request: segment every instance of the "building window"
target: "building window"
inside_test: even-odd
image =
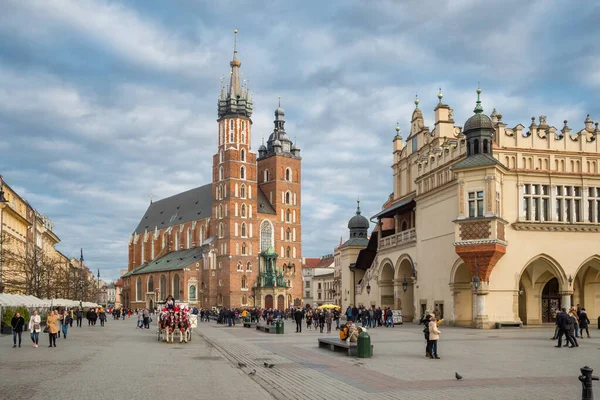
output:
[[[310,297],[310,293],[311,292],[307,291],[306,290],[304,298],[305,297],[306,298],[310,298],[311,296]]]
[[[224,178],[224,170],[222,166],[219,169],[219,180],[223,180]]]
[[[550,220],[550,210],[549,206],[550,198],[550,190],[549,185],[525,184],[523,187],[523,216],[526,220],[535,221],[539,221],[541,222]]]
[[[590,187],[592,188],[588,188],[588,222],[600,222],[600,188]]]
[[[242,223],[241,226],[241,236],[243,237],[247,237],[246,224],[247,223]]]
[[[246,205],[244,204],[242,204],[241,209],[241,217],[244,218],[246,217]]]
[[[286,222],[289,222],[287,223],[291,222],[291,211],[288,209],[286,212]]]
[[[245,276],[243,278],[242,276],[241,283],[241,287],[242,289],[246,289],[247,287],[247,280]]]
[[[412,153],[417,152],[418,148],[418,140],[417,136],[413,136],[411,144],[412,144]]]
[[[286,181],[290,181],[292,180],[291,177],[291,169],[289,168],[287,168],[285,172],[285,179]]]
[[[241,251],[243,256],[247,255],[247,248],[246,243],[242,243]]]
[[[305,284],[305,288],[308,288],[309,290],[310,286],[310,281],[306,281]]]
[[[291,258],[291,248],[288,246],[286,249],[286,258]]]
[[[242,149],[240,154],[240,158],[242,162],[245,162],[245,151],[246,150]],[[244,140],[244,135],[242,135],[242,143]]]
[[[223,238],[223,234],[224,230],[223,227],[223,223],[220,223],[219,226],[219,233],[218,231],[219,238]]]
[[[582,202],[582,188],[574,186],[556,186],[556,209],[558,221],[571,223],[578,222],[582,222],[581,208]]]
[[[496,214],[497,216],[501,216],[501,197],[500,192],[496,192]]]
[[[189,288],[189,299],[192,300],[196,300],[196,287],[195,285],[191,285]]]
[[[178,274],[176,274],[173,279],[173,297],[178,300],[181,298],[180,295],[180,279]]]
[[[244,184],[242,184],[240,188],[240,197],[243,199],[247,198],[246,197],[246,188]]]
[[[478,191],[474,192],[469,192],[468,194],[469,218],[477,217],[482,217],[484,214],[483,210],[484,208],[484,201],[483,191]]]
[[[223,161],[223,150],[220,150],[219,153],[219,163],[222,163]]]
[[[286,231],[286,241],[291,241],[291,230],[288,228]]]
[[[154,287],[153,278],[151,275],[148,280],[148,285],[147,292],[154,292]]]
[[[251,273],[252,269],[252,264],[249,262],[247,262],[246,269],[246,271],[250,271]]]
[[[238,261],[237,267],[237,271],[242,271],[242,262],[240,261]]]
[[[245,167],[242,166],[240,169],[240,179],[245,179]]]
[[[137,281],[136,282],[136,301],[142,301],[142,282],[141,277],[138,277]]]
[[[203,226],[201,226],[200,230],[200,234],[199,243],[201,246],[204,242],[205,238],[205,227]]]
[[[260,252],[266,252],[268,248],[272,245],[273,233],[273,229],[271,223],[266,220],[262,222],[260,232],[261,236],[260,239]]]
[[[285,193],[285,203],[287,204],[291,204],[291,194],[289,191]]]

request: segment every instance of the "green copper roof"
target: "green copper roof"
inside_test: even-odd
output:
[[[155,272],[169,271],[176,270],[180,270],[202,260],[202,253],[204,249],[204,246],[172,252],[158,259],[151,261],[146,265],[139,266],[125,274],[124,277]]]
[[[494,158],[494,157],[487,154],[480,153],[478,154],[472,155],[460,161],[453,166],[452,165],[452,170],[462,169],[485,166],[496,165],[504,166],[501,162]]]
[[[277,254],[274,249],[272,245],[270,245],[268,249],[263,253],[266,255],[274,255],[276,256]]]

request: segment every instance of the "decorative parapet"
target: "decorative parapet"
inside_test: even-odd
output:
[[[455,243],[475,243],[480,244],[484,242],[487,243],[498,243],[506,245],[505,238],[505,226],[509,222],[497,217],[485,217],[481,218],[477,218],[459,219],[454,221],[455,225]]]

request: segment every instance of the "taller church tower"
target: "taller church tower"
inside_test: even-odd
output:
[[[213,157],[213,216],[215,222],[216,273],[210,276],[210,297],[216,297],[216,304],[228,307],[239,306],[240,300],[245,293],[253,266],[256,262],[257,247],[256,216],[256,155],[251,152],[251,132],[253,104],[250,93],[241,81],[239,70],[241,66],[237,51],[237,29],[235,35],[233,58],[230,63],[231,71],[229,87],[222,86],[218,102],[218,152]]]

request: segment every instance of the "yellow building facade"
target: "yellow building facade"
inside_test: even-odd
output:
[[[353,275],[354,287],[350,287],[348,278],[344,290],[354,290],[357,304],[373,304],[401,309],[405,320],[416,319],[427,310],[436,310],[447,321],[456,325],[483,328],[495,327],[497,323],[530,324],[554,323],[554,308],[581,305],[593,322],[600,313],[600,148],[598,142],[598,125],[588,115],[578,129],[571,129],[565,120],[560,129],[548,125],[546,116],[532,119],[528,127],[518,124],[510,129],[496,109],[488,116],[484,113],[479,90],[474,114],[462,127],[455,125],[452,108],[442,102],[441,92],[436,106],[434,128],[426,127],[417,100],[406,143],[398,132],[393,142],[393,194],[382,211],[371,219],[378,224],[373,236],[357,258],[352,269],[347,262],[341,265],[342,274]]]

